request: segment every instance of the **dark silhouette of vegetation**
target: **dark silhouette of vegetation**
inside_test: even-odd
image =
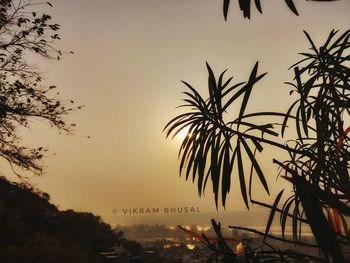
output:
[[[144,249],[138,242],[126,239],[122,231],[115,231],[99,217],[87,212],[77,212],[73,210],[60,211],[55,205],[51,204],[49,195],[34,188],[30,185],[26,183],[16,183],[10,182],[2,176],[0,179],[0,262],[9,263],[13,263],[40,262],[44,263],[51,262],[63,263],[88,262],[107,262],[103,252],[110,252],[106,254],[112,254],[116,247],[122,247],[132,256],[144,256]]]
[[[173,237],[176,236],[178,237],[183,236],[183,232],[181,230],[177,229],[170,229],[164,225],[160,225],[156,224],[155,225],[141,224],[137,224],[135,225],[129,225],[125,226],[117,225],[116,228],[122,230],[125,236],[129,238],[137,240],[138,239],[146,238],[147,239],[153,239],[161,237],[164,238],[171,236]]]
[[[56,86],[46,86],[42,84],[42,75],[34,64],[30,63],[30,58],[57,60],[61,58],[63,52],[55,48],[55,41],[60,39],[58,32],[60,25],[51,22],[51,16],[47,14],[33,11],[38,4],[33,4],[29,1],[0,0],[0,7],[0,130],[0,156],[9,162],[15,173],[20,176],[16,168],[27,170],[39,176],[42,172],[42,166],[37,162],[42,158],[45,151],[42,147],[32,148],[21,145],[21,139],[18,135],[18,129],[22,127],[28,127],[31,119],[42,119],[48,121],[50,125],[68,133],[72,131],[73,125],[65,123],[63,117],[74,109],[70,106],[73,102],[64,102],[57,99]],[[41,3],[45,4],[52,6],[50,3]]]
[[[193,182],[197,180],[199,194],[203,193],[210,177],[217,207],[220,193],[223,207],[231,185],[231,174],[238,174],[242,197],[248,209],[251,202],[271,209],[271,213],[264,233],[249,229],[244,230],[264,235],[263,245],[257,249],[246,244],[244,256],[248,262],[329,262],[347,262],[342,248],[350,246],[349,234],[345,217],[350,215],[350,195],[349,164],[350,159],[348,139],[349,127],[343,126],[350,114],[350,70],[348,66],[350,41],[350,29],[339,36],[334,29],[329,35],[324,44],[318,48],[307,32],[305,34],[311,46],[310,51],[300,54],[304,57],[292,66],[294,77],[293,82],[287,82],[292,88],[290,94],[297,97],[286,113],[276,112],[247,112],[247,107],[253,87],[265,74],[258,74],[258,62],[253,68],[248,80],[244,83],[230,84],[232,77],[224,81],[224,72],[216,79],[211,67],[207,64],[209,97],[204,99],[189,83],[183,82],[190,90],[183,93],[187,96],[183,107],[191,108],[189,112],[180,115],[171,120],[165,127],[167,136],[175,135],[185,127],[189,129],[189,134],[184,140],[180,148],[180,175],[183,171],[187,179],[191,177]],[[263,152],[265,144],[287,152],[289,156],[289,160],[272,159],[280,168],[279,176],[293,184],[293,193],[280,208],[279,204],[283,194],[283,190],[277,195],[274,204],[270,205],[254,200],[252,189],[253,176],[257,176],[267,193],[269,192],[264,173],[259,164],[258,155]],[[317,247],[322,254],[307,255],[293,251],[282,251],[269,245],[267,238],[273,238],[303,247]],[[216,245],[208,243],[214,251],[221,251],[239,258],[235,252],[226,250],[225,240],[221,239],[218,225],[213,221],[213,227],[217,230],[219,241]],[[271,225],[276,213],[280,213],[280,221],[282,232],[282,239],[269,234]],[[312,230],[316,243],[312,244],[302,242],[303,225],[308,225]],[[295,128],[298,137],[285,143],[278,142],[278,135],[285,137],[286,128]],[[235,119],[228,121],[225,115],[230,106],[239,107],[239,113]],[[288,240],[285,236],[285,226],[290,221],[293,231],[293,240]],[[246,167],[248,163],[251,168],[248,173]],[[277,121],[265,122],[272,119]]]
[[[131,255],[142,253],[142,246],[136,242],[125,239],[122,232],[114,232],[109,225],[103,222],[101,218],[90,213],[78,212],[71,210],[61,211],[54,205],[49,202],[49,195],[32,187],[27,178],[18,172],[18,168],[38,175],[42,175],[42,167],[39,162],[46,150],[42,147],[30,148],[22,145],[18,130],[24,127],[28,128],[31,120],[36,119],[46,120],[53,127],[68,134],[72,132],[75,124],[66,124],[63,117],[81,106],[72,108],[73,101],[66,102],[58,99],[58,93],[55,86],[45,86],[42,82],[43,76],[36,66],[31,63],[31,59],[60,60],[64,52],[55,48],[55,42],[60,39],[58,32],[60,28],[59,24],[53,23],[50,15],[43,13],[37,12],[37,5],[44,5],[53,6],[48,2],[35,4],[30,1],[24,1],[0,0],[0,151],[0,156],[7,160],[15,174],[21,179],[21,183],[12,183],[0,176],[0,262],[10,263],[41,262],[65,263],[74,262],[105,262],[105,255],[112,253],[115,246],[124,246]]]
[[[251,17],[251,9],[252,1],[250,0],[238,0],[239,5],[240,9],[243,13],[244,18],[246,18],[250,19]],[[296,15],[299,15],[298,11],[295,5],[293,0],[284,0],[289,9]],[[223,0],[223,13],[225,20],[227,20],[228,12],[231,1],[232,0]],[[261,0],[254,0],[255,6],[257,10],[261,13],[263,13],[262,9]],[[334,1],[338,1],[336,0],[311,0],[310,1],[327,2]],[[310,0],[305,0],[308,1]]]
[[[100,262],[104,262],[102,256],[98,253],[111,250],[114,245],[122,245],[123,240],[122,235],[115,234],[112,230],[110,226],[104,223],[101,218],[90,213],[80,212],[76,212],[72,210],[61,211],[55,206],[49,202],[49,195],[39,191],[24,183],[11,183],[4,178],[0,178],[0,262]]]
[[[141,244],[133,240],[131,240],[123,239],[121,243],[121,244],[125,250],[129,252],[132,256],[137,256],[142,258],[145,254],[145,251]]]

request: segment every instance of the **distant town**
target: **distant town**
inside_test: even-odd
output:
[[[122,246],[115,247],[114,250],[102,253],[109,262],[131,263],[136,262],[140,262],[151,263],[155,262],[160,263],[202,263],[206,262],[213,252],[205,242],[199,240],[194,237],[187,234],[178,227],[174,226],[156,225],[138,224],[125,226],[117,225],[114,231],[123,235],[128,239],[136,241],[140,247],[134,246],[133,251]],[[257,245],[262,242],[262,237],[257,235],[237,230],[223,228],[222,231],[224,238],[227,238],[229,246],[235,251],[240,240],[252,240],[252,244]],[[215,233],[211,226],[188,225],[183,228],[199,235],[205,234],[211,240],[215,237]],[[277,245],[281,248],[290,248],[286,245],[273,240],[269,240],[269,244]],[[304,240],[313,242],[312,236],[305,236]],[[305,252],[314,253],[310,250]]]

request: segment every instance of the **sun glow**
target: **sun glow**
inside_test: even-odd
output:
[[[183,141],[186,137],[190,137],[191,135],[191,133],[189,133],[189,129],[187,128],[183,128],[176,136],[176,137],[180,142],[184,142]]]

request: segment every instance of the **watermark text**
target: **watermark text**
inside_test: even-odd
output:
[[[186,206],[184,207],[158,207],[130,208],[114,209],[113,208],[112,213],[116,215],[148,215],[167,214],[191,214],[200,213],[200,211],[199,207],[191,206]]]

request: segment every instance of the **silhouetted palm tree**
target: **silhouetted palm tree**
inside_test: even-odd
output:
[[[203,98],[188,82],[183,82],[190,90],[185,92],[184,106],[190,110],[174,118],[165,127],[167,136],[175,135],[184,128],[189,128],[189,135],[184,140],[180,148],[180,172],[184,173],[187,179],[191,177],[193,182],[197,179],[198,191],[201,196],[210,177],[217,207],[220,193],[223,207],[231,185],[231,176],[235,170],[239,178],[242,197],[247,207],[251,202],[270,208],[271,212],[264,234],[252,229],[243,229],[265,235],[263,249],[250,249],[247,245],[245,256],[249,263],[255,260],[274,262],[296,262],[292,260],[307,262],[346,262],[342,247],[350,245],[345,217],[350,215],[350,185],[349,172],[350,150],[347,135],[350,129],[344,126],[344,120],[350,116],[350,71],[349,64],[350,29],[336,38],[338,32],[333,30],[323,45],[317,48],[309,35],[304,32],[311,46],[309,53],[300,53],[304,57],[291,67],[294,71],[294,80],[287,83],[292,87],[291,94],[297,94],[297,99],[290,107],[286,113],[276,112],[263,112],[247,113],[246,109],[252,89],[265,74],[258,75],[258,63],[253,67],[249,79],[244,83],[231,84],[232,77],[224,81],[224,70],[217,81],[211,68],[207,63],[209,98]],[[272,206],[252,199],[252,178],[256,175],[268,194],[269,190],[264,173],[259,164],[257,155],[263,152],[264,145],[269,145],[289,153],[289,159],[284,161],[273,159],[280,168],[280,175],[293,184],[293,193],[279,209],[279,203],[284,191],[278,194]],[[319,248],[322,252],[320,256],[305,255],[301,253],[267,248],[266,237],[307,247]],[[276,141],[278,135],[284,136],[288,123],[294,121],[297,138],[284,144]],[[282,229],[282,238],[274,237],[268,233],[276,212],[280,214],[280,221]],[[302,228],[305,224],[310,226],[317,244],[302,243]],[[227,121],[225,115],[228,109],[233,106],[240,109],[235,119]],[[286,223],[289,219],[292,224],[293,232],[293,240],[287,240],[284,235]],[[217,250],[208,242],[217,255],[224,247],[225,241],[221,240]],[[261,124],[262,120],[280,118],[280,121]],[[244,168],[248,163],[251,167],[249,175]],[[234,251],[225,252],[237,257]],[[282,127],[279,132],[275,127]]]

